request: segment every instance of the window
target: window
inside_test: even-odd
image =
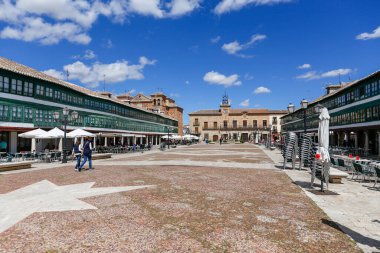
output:
[[[26,122],[27,121],[31,122],[33,118],[33,109],[29,108],[25,108],[24,113],[24,117]]]
[[[223,127],[226,128],[228,127],[228,123],[227,120],[224,120],[223,123]]]
[[[22,117],[22,107],[18,106],[17,107],[13,107],[12,110],[12,119],[15,120],[20,120]]]
[[[4,105],[0,105],[0,118],[5,119],[9,118],[8,117],[8,106]]]
[[[60,91],[54,91],[54,97],[56,100],[60,100],[61,99],[61,95]]]
[[[237,128],[237,120],[233,120],[233,128]]]
[[[62,98],[62,101],[66,101],[66,97],[67,99],[66,93],[61,92],[63,93],[61,94]]]
[[[267,127],[267,120],[263,120],[263,126],[264,128]]]
[[[257,126],[257,120],[253,120],[253,127],[256,128]]]
[[[17,80],[17,93],[18,95],[22,95],[23,87],[23,82],[21,80]]]
[[[205,139],[209,139],[209,134],[207,133],[205,133],[204,136]]]
[[[52,99],[53,95],[53,89],[51,88],[46,88],[46,95],[47,97],[51,97]]]
[[[194,125],[198,125],[199,123],[198,118],[196,118],[195,121]]]
[[[247,120],[243,120],[243,127],[246,128],[247,128]]]
[[[3,91],[5,92],[9,92],[9,78],[8,77],[4,77],[3,80]]]
[[[218,126],[217,122],[214,122],[213,125],[215,129],[219,127]]]
[[[36,94],[42,96],[44,95],[44,86],[40,85],[36,85]]]
[[[204,129],[207,129],[208,127],[208,122],[204,122]]]
[[[17,80],[15,79],[11,79],[11,93],[16,94],[17,88]]]
[[[24,83],[24,90],[23,95],[26,96],[33,96],[33,83],[25,82]]]
[[[273,117],[272,119],[272,123],[273,125],[277,125],[277,117]]]
[[[0,76],[0,91],[3,91],[4,87],[4,77],[2,76]]]

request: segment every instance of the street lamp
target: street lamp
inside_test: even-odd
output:
[[[293,113],[295,109],[295,106],[291,103],[290,102],[287,108],[289,113]]]
[[[269,139],[270,137],[269,144],[269,148],[271,148],[272,144],[272,125],[270,124],[269,126],[270,130]]]
[[[170,138],[169,140],[169,134],[172,130],[173,132],[173,127],[167,127],[168,133],[168,142],[167,146],[168,144],[168,149],[170,149],[170,140],[169,142]]]
[[[68,119],[69,113],[70,110],[66,107],[65,107],[62,112],[63,116],[63,119],[60,119],[60,113],[58,112],[54,112],[53,115],[55,121],[58,122],[62,122],[60,123],[64,125],[64,133],[63,148],[63,152],[62,163],[67,163],[66,144],[67,139],[66,136],[66,132],[67,124],[70,123]],[[78,118],[78,112],[74,111],[71,114],[72,122],[76,121]]]
[[[308,101],[304,99],[303,99],[300,104],[302,109],[303,109],[303,112],[304,116],[303,114],[304,119],[303,117],[304,123],[304,132],[305,134],[307,130],[306,127],[306,110],[308,106]]]

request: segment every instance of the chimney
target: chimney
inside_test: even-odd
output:
[[[326,88],[326,94],[330,94],[335,92],[341,88],[343,86],[341,85],[328,85]]]
[[[103,97],[110,98],[112,97],[112,93],[110,92],[97,92],[97,94]]]

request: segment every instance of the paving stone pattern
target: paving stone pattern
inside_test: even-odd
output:
[[[34,213],[3,232],[0,237],[0,252],[272,252],[361,252],[353,240],[334,226],[328,216],[282,171],[275,168],[271,159],[260,149],[253,145],[246,144],[236,145],[200,145],[174,149],[169,151],[117,156],[113,159],[94,162],[95,170],[78,173],[68,166],[10,174],[0,174],[0,194],[8,193],[43,180],[47,180],[59,186],[91,182],[95,182],[94,187],[118,187],[144,185],[156,185],[152,188],[96,196],[80,199],[98,209]],[[193,166],[203,162],[209,163],[213,166]],[[178,162],[182,162],[181,157],[186,160],[186,165],[174,165]],[[169,161],[173,164],[169,166],[159,164]],[[149,161],[152,165],[144,165],[144,161]],[[256,165],[252,167],[241,167],[245,165]]]

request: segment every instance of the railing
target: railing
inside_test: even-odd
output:
[[[258,126],[246,125],[248,126],[243,126],[239,125],[241,126],[219,127],[213,127],[203,128],[203,130],[207,131],[211,131],[215,130],[220,131],[256,131],[268,131],[270,130],[269,127]]]
[[[195,122],[194,124],[193,122],[193,126],[200,126],[199,122]]]

